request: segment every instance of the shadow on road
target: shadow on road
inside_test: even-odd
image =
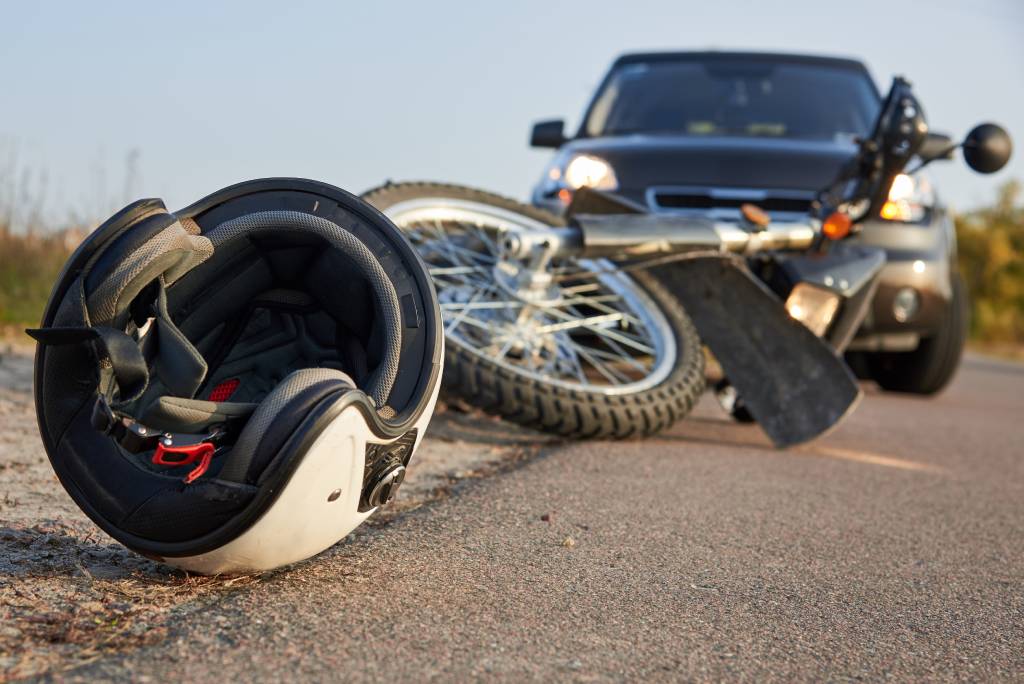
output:
[[[97,531],[84,532],[58,521],[47,521],[28,527],[0,526],[0,576],[57,576],[66,577],[70,574],[81,574],[90,578],[117,579],[139,574],[165,578],[174,571],[167,566],[144,558],[115,542],[96,539],[102,534]]]
[[[909,459],[862,450],[827,445],[818,440],[802,445],[785,449],[775,448],[762,433],[753,426],[737,426],[709,419],[697,419],[689,422],[694,423],[704,423],[707,430],[707,434],[702,434],[688,426],[687,434],[663,434],[647,441],[652,444],[676,442],[698,445],[757,451],[783,455],[792,455],[801,457],[824,458],[911,471],[929,472],[935,474],[943,474],[947,471],[939,466]],[[743,439],[722,435],[726,426],[731,433],[741,430],[748,432],[749,438],[745,434]]]
[[[431,421],[427,434],[430,439],[449,441],[469,442],[497,446],[529,446],[557,444],[566,441],[559,437],[516,425],[467,407],[459,407],[450,405],[437,411]]]
[[[108,544],[99,532],[85,531],[58,521],[48,521],[28,527],[0,525],[0,681],[47,675],[57,675],[109,655],[120,655],[164,641],[171,632],[176,618],[204,610],[223,597],[263,579],[257,576],[241,576],[233,578],[191,576],[137,555],[111,540]]]

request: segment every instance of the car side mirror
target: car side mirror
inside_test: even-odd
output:
[[[555,120],[546,120],[535,123],[532,130],[530,141],[531,147],[548,148],[557,148],[562,146],[567,140],[564,131],[564,120],[559,119]]]
[[[1012,141],[1007,131],[998,125],[990,123],[983,123],[972,129],[965,139],[962,145],[964,158],[967,164],[978,173],[989,174],[998,171],[1006,165],[1012,153]]]

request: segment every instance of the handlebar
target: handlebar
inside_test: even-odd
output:
[[[692,249],[704,249],[743,254],[750,254],[771,249],[803,249],[811,246],[818,232],[817,221],[785,222],[773,223],[763,228],[725,221],[717,221],[703,217],[684,217],[665,214],[648,214],[631,216],[585,215],[576,216],[572,222],[580,228],[583,250],[587,256],[639,256],[684,251]]]
[[[816,220],[774,223],[762,228],[725,221],[718,221],[698,216],[682,216],[665,214],[607,215],[580,214],[573,217],[569,226],[538,231],[516,229],[506,233],[501,247],[506,257],[521,259],[531,258],[541,252],[548,258],[556,256],[603,257],[624,259],[697,250],[707,250],[749,255],[766,250],[787,249],[806,249],[813,244],[821,228]]]

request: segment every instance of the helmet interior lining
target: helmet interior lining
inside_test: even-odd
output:
[[[209,399],[211,391],[226,380],[239,380],[238,385],[229,401],[259,403],[290,371],[313,367],[333,368],[348,373],[363,390],[381,360],[383,341],[373,290],[345,254],[327,247],[320,238],[299,237],[293,232],[279,237],[270,232],[250,239],[243,249],[222,250],[168,289],[169,308],[175,323],[188,339],[197,340],[196,347],[208,365],[206,377],[195,396],[185,398]],[[167,393],[167,383],[154,371],[150,387],[137,405],[140,413]]]

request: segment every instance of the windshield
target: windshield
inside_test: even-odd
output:
[[[729,59],[725,60],[638,63],[622,65],[614,71],[590,109],[584,127],[585,135],[592,137],[640,133],[703,136],[748,136],[817,139],[848,139],[869,134],[880,106],[878,95],[866,73],[829,65]]]

